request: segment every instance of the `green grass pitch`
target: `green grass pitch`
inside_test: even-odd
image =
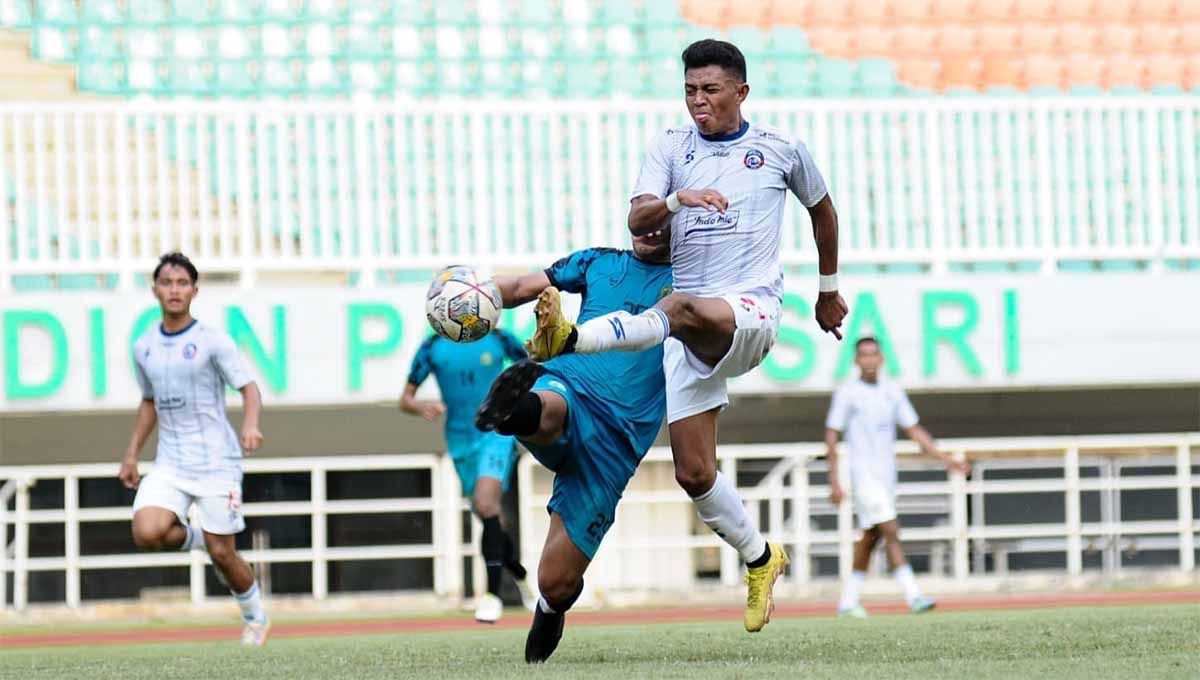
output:
[[[525,630],[515,629],[345,637],[274,639],[264,649],[242,649],[234,642],[21,649],[0,652],[0,678],[117,678],[124,680],[303,678],[367,680],[377,678],[575,678],[632,680],[638,678],[921,678],[1019,678],[1200,678],[1200,607],[1191,604],[1148,607],[1112,607],[880,616],[864,621],[811,618],[777,619],[758,635],[744,634],[739,621],[712,623],[569,626],[556,655],[542,668],[528,668],[522,659]]]

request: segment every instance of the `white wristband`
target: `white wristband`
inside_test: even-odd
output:
[[[838,276],[836,273],[831,275],[819,275],[819,293],[837,292],[838,288]]]
[[[682,206],[677,196],[677,192],[673,192],[665,198],[665,203],[669,212],[673,213],[677,213],[681,210]]]

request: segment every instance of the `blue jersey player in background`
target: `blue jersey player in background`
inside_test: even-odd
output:
[[[481,430],[515,434],[542,464],[556,473],[548,508],[552,519],[538,569],[539,600],[524,651],[528,663],[544,662],[553,652],[562,634],[565,614],[583,591],[583,575],[613,521],[616,507],[625,487],[660,430],[665,415],[665,391],[662,364],[662,346],[635,353],[567,354],[541,364],[526,360],[513,365],[499,376],[480,408],[475,422]],[[517,306],[537,298],[541,305],[546,291],[558,294],[555,288],[582,295],[580,322],[622,309],[637,315],[670,293],[669,237],[660,232],[634,239],[633,251],[596,248],[576,252],[541,272],[520,277],[497,277],[505,307]]]
[[[413,359],[400,405],[401,410],[432,422],[444,414],[446,445],[460,479],[464,495],[472,498],[474,511],[482,522],[481,550],[487,569],[487,593],[477,597],[475,616],[479,622],[494,623],[500,616],[504,607],[499,596],[503,572],[506,567],[513,576],[528,606],[533,607],[534,595],[525,580],[526,572],[520,563],[512,540],[501,525],[501,496],[508,488],[516,457],[515,443],[512,437],[475,429],[472,419],[492,382],[502,370],[506,360],[524,360],[526,354],[519,341],[506,331],[498,329],[476,342],[456,343],[433,334],[423,342]],[[417,400],[416,391],[430,374],[434,374],[441,393],[442,401]]]

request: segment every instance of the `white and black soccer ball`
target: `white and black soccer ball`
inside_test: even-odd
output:
[[[435,276],[427,292],[426,303],[427,318],[434,331],[443,337],[455,342],[472,342],[483,338],[497,326],[502,308],[502,300],[498,289],[493,281],[481,278],[473,268],[463,265],[456,265],[445,268]]]

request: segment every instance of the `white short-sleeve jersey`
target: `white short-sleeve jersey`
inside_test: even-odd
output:
[[[684,208],[671,218],[671,252],[674,290],[702,296],[716,296],[762,290],[781,298],[783,285],[779,254],[782,223],[787,191],[791,191],[805,207],[813,207],[827,195],[826,184],[804,144],[793,140],[768,126],[744,124],[739,132],[721,137],[706,137],[693,125],[669,129],[656,136],[649,145],[632,197],[651,195],[661,198],[682,189],[719,191],[730,203],[724,214],[702,208]]]
[[[158,324],[135,342],[135,372],[143,398],[154,401],[158,423],[158,442],[155,464],[185,479],[217,477],[241,480],[242,452],[238,438],[226,414],[225,385],[239,389],[252,382],[252,377],[230,335],[194,320],[191,325],[176,333],[166,333]]]
[[[844,383],[835,390],[825,426],[842,432],[848,453],[852,485],[879,484],[894,491],[897,477],[895,448],[897,427],[908,428],[918,424],[918,417],[905,392],[898,384],[881,377],[874,383],[867,383],[860,378]]]

